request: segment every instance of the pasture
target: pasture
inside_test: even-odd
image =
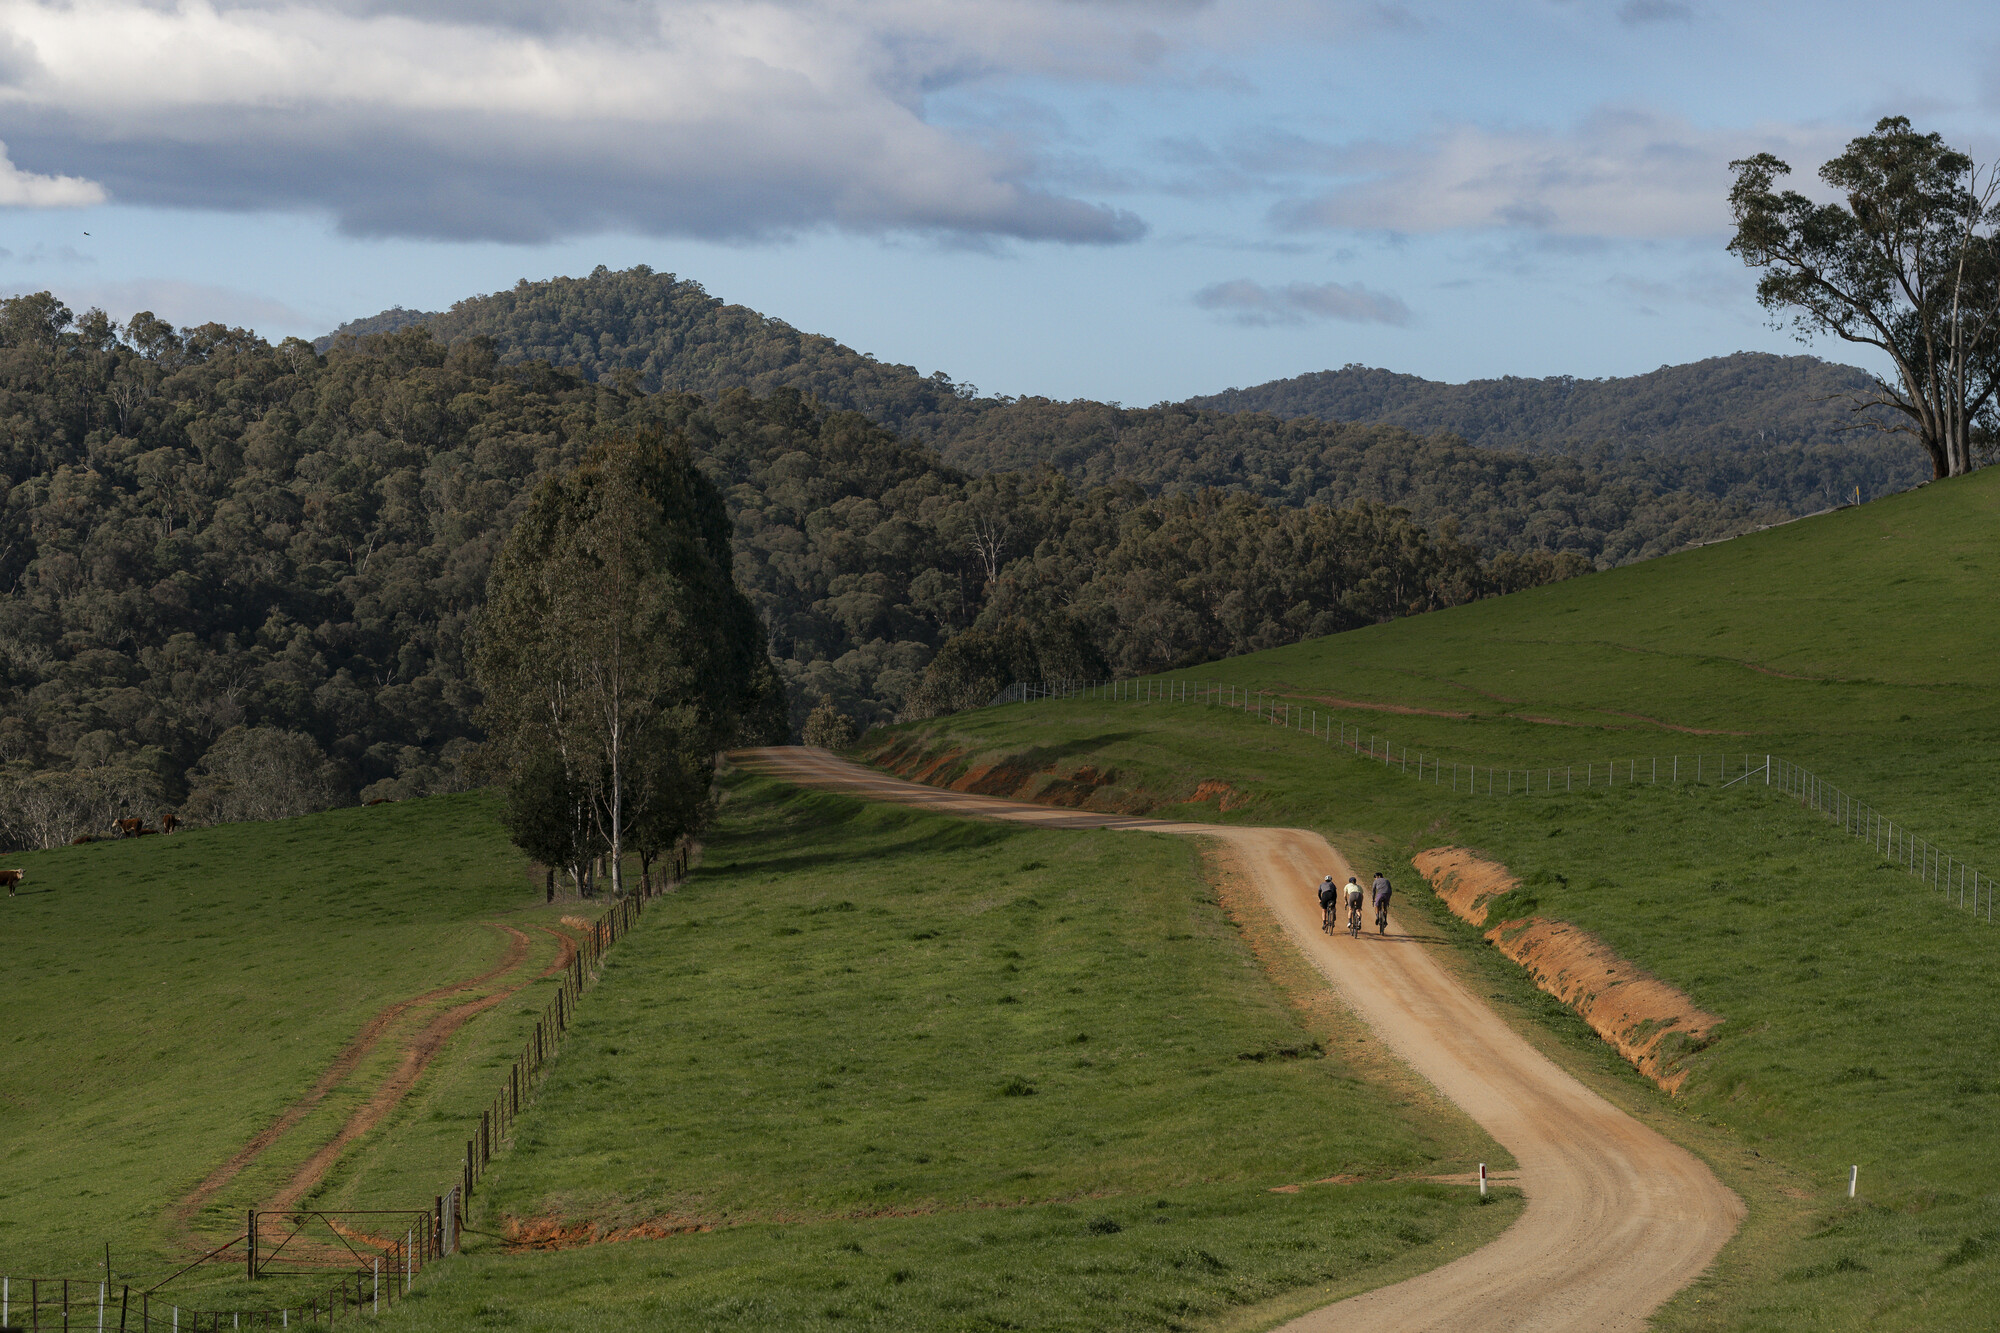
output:
[[[29,872],[17,898],[0,901],[8,959],[8,1016],[0,1053],[0,1266],[13,1275],[97,1277],[108,1242],[117,1280],[149,1285],[202,1249],[241,1231],[244,1213],[294,1184],[305,1161],[362,1107],[419,1028],[450,1008],[526,984],[506,1002],[471,1016],[401,1104],[304,1195],[324,1207],[422,1206],[452,1177],[469,1125],[546,997],[534,978],[559,952],[549,927],[567,907],[547,908],[498,825],[496,800],[477,792],[264,824],[242,824],[24,854],[8,862]],[[307,1095],[375,1017],[394,1004],[504,968],[519,946],[509,926],[526,942],[517,965],[492,978],[403,1010],[271,1147],[217,1183],[218,1169]],[[199,1270],[173,1286],[234,1281],[235,1270]]]
[[[1579,924],[1727,1020],[1672,1101],[1631,1073],[1573,1017],[1434,902],[1437,925],[1461,941],[1462,966],[1525,1026],[1624,1103],[1703,1152],[1752,1205],[1751,1221],[1712,1275],[1661,1313],[1666,1328],[1924,1328],[1985,1326],[2000,1295],[2000,1078],[1990,997],[2000,980],[2000,937],[1821,819],[1761,787],[1648,786],[1522,797],[1458,795],[1228,710],[1189,705],[1057,700],[981,711],[875,734],[863,754],[909,745],[942,760],[941,779],[995,764],[1067,778],[1094,768],[1095,805],[1254,823],[1301,823],[1391,867],[1408,897],[1429,898],[1407,859],[1422,848],[1455,842],[1504,862],[1526,881],[1517,908]],[[1189,670],[1185,677],[1237,684],[1448,760],[1540,768],[1662,754],[1774,752],[1812,767],[1989,872],[2000,872],[1991,753],[2000,727],[2000,622],[1992,603],[2000,572],[2000,469],[1716,546],[1505,598]],[[1852,1165],[1862,1168],[1857,1199],[1845,1197]]]
[[[467,1257],[444,1268],[396,1316],[413,1327],[1037,1329],[1246,1326],[1438,1263],[1498,1232],[1519,1210],[1515,1198],[1422,1180],[1499,1159],[1490,1139],[1373,1053],[1351,1019],[1326,1002],[1268,919],[1224,910],[1189,844],[1167,837],[984,825],[736,776],[699,872],[613,954],[571,1037],[477,1201]]]

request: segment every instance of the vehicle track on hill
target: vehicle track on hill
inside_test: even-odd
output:
[[[1596,1095],[1530,1045],[1391,918],[1390,934],[1355,940],[1321,933],[1314,888],[1328,870],[1344,880],[1349,865],[1320,835],[1305,830],[1201,824],[1063,809],[917,785],[803,746],[736,751],[737,763],[794,783],[965,816],[1061,828],[1123,829],[1214,838],[1258,889],[1296,944],[1392,1052],[1426,1078],[1516,1157],[1526,1206],[1518,1222],[1486,1247],[1417,1277],[1324,1307],[1284,1326],[1291,1333],[1402,1333],[1408,1330],[1618,1330],[1643,1328],[1650,1313],[1706,1269],[1743,1217],[1743,1205],[1697,1158]]]
[[[568,967],[577,950],[574,938],[542,928],[558,940],[557,956],[548,966],[534,976],[439,1013],[409,1039],[398,1064],[342,1126],[335,1136],[311,1155],[293,1174],[284,1187],[264,1204],[266,1209],[283,1210],[297,1204],[322,1180],[351,1143],[384,1121],[413,1090],[418,1080],[443,1049],[446,1043],[465,1023],[537,981],[545,979]]]
[[[309,1090],[285,1108],[271,1125],[256,1135],[173,1206],[171,1224],[186,1246],[207,1248],[194,1234],[195,1217],[222,1189],[299,1126],[334,1090],[344,1085],[403,1017],[465,991],[480,989],[520,971],[527,959],[532,937],[514,926],[487,922],[507,938],[507,950],[498,963],[483,972],[388,1005],[370,1018],[327,1067]],[[566,967],[575,954],[576,942],[569,934],[541,928],[558,941],[556,960],[535,976],[442,1011],[405,1039],[402,1059],[362,1105],[351,1114],[334,1137],[314,1152],[288,1179],[275,1197],[260,1206],[279,1210],[296,1203],[322,1179],[348,1145],[382,1121],[409,1093],[452,1035],[469,1020],[524,988]]]

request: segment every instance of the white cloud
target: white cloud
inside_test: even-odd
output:
[[[1665,238],[1720,234],[1728,229],[1729,161],[1761,151],[1773,151],[1795,166],[1794,182],[1808,188],[1819,163],[1838,153],[1853,130],[1816,127],[1767,126],[1721,131],[1698,129],[1681,120],[1644,111],[1601,109],[1569,132],[1455,126],[1413,142],[1349,146],[1330,164],[1346,179],[1328,194],[1281,203],[1273,220],[1286,229],[1347,228],[1412,233],[1501,229],[1580,237]]]
[[[1319,319],[1404,325],[1410,322],[1411,312],[1403,300],[1391,294],[1372,291],[1360,284],[1294,282],[1272,288],[1245,278],[1214,284],[1196,293],[1192,299],[1200,308],[1226,313],[1237,323],[1254,326],[1303,323]]]
[[[474,6],[449,0],[286,0],[236,5],[203,0],[0,0],[0,112],[17,146],[86,170],[125,202],[206,208],[329,208],[349,233],[534,240],[605,229],[744,240],[824,227],[1094,243],[1129,241],[1145,229],[1131,213],[1063,192],[1035,128],[972,134],[933,123],[927,103],[941,92],[1027,78],[1120,83],[1152,78],[1181,58],[1208,63],[1212,46],[1308,17],[1317,38],[1390,22],[1395,12],[1368,5],[1306,6],[1263,0],[1080,3],[1068,0],[578,0]]]
[[[49,208],[86,207],[104,203],[107,197],[103,187],[92,181],[74,176],[50,176],[20,170],[12,162],[5,144],[0,142],[0,207],[25,208]]]

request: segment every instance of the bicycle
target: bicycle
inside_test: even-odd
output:
[[[1376,914],[1376,922],[1378,929],[1378,934],[1386,934],[1388,919],[1388,903],[1384,901],[1377,905]]]
[[[1362,912],[1359,905],[1355,905],[1350,910],[1348,916],[1348,928],[1351,938],[1358,939],[1362,932]]]
[[[1335,908],[1332,903],[1323,904],[1323,915],[1322,928],[1324,934],[1332,935],[1338,928]]]

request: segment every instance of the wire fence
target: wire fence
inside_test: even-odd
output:
[[[1954,905],[1992,924],[1996,886],[1994,878],[1806,768],[1769,753],[1730,752],[1621,757],[1557,765],[1517,766],[1475,764],[1421,752],[1349,723],[1328,711],[1304,705],[1272,692],[1215,681],[1152,679],[1015,683],[998,693],[988,706],[1045,699],[1090,699],[1111,702],[1195,704],[1230,708],[1423,782],[1472,795],[1523,796],[1614,786],[1703,785],[1776,787],[1808,809],[1837,824]]]
[[[409,1292],[426,1265],[460,1250],[472,1195],[519,1116],[524,1102],[573,1023],[579,1001],[600,976],[605,953],[638,922],[647,901],[668,890],[649,886],[616,903],[587,926],[553,996],[472,1129],[456,1179],[425,1207],[364,1212],[303,1208],[247,1211],[245,1231],[147,1288],[107,1280],[0,1276],[0,1330],[15,1329],[143,1333],[327,1326],[382,1314]],[[198,1308],[160,1290],[203,1264],[237,1264],[249,1279],[300,1272],[270,1267],[282,1254],[284,1261],[337,1274],[328,1286],[290,1304],[268,1307]],[[311,1219],[322,1221],[344,1254],[325,1259],[329,1247],[289,1249]],[[391,1215],[404,1220],[399,1237],[356,1219]],[[264,1242],[282,1235],[275,1247]]]

